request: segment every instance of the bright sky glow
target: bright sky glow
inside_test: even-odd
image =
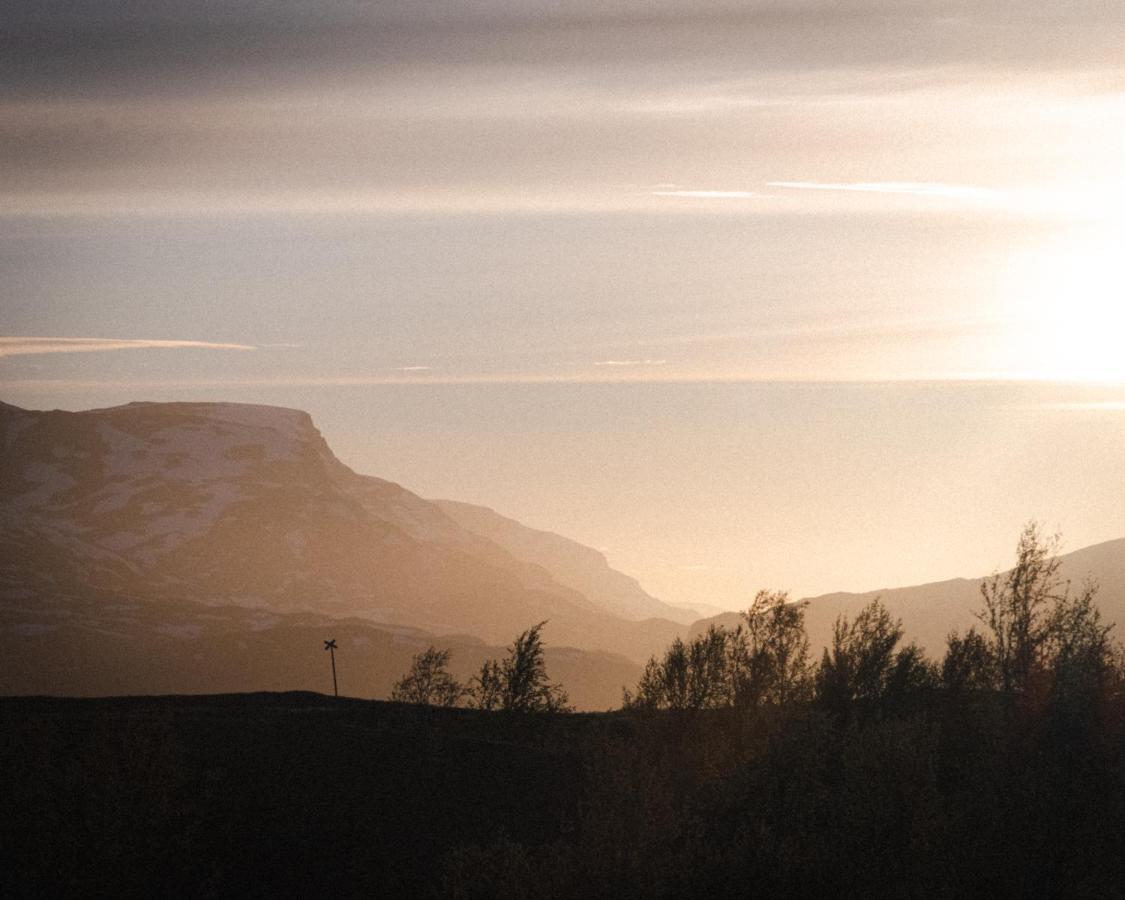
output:
[[[1071,230],[1012,256],[1002,291],[1009,322],[1008,352],[1013,375],[1059,380],[1125,381],[1125,227],[1106,224],[1097,227]]]

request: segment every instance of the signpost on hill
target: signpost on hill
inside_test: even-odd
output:
[[[324,641],[324,649],[330,652],[332,669],[334,697],[338,697],[338,693],[336,669],[335,665],[334,652],[337,647],[336,640],[333,639]]]

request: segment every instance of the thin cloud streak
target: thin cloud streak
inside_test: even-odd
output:
[[[798,181],[773,181],[767,183],[769,187],[774,187],[787,189],[910,195],[940,198],[983,200],[998,198],[1001,194],[996,190],[977,186],[930,182],[860,182],[838,183]]]
[[[236,218],[366,216],[386,216],[428,214],[446,217],[482,215],[520,215],[618,213],[669,210],[669,205],[647,193],[632,193],[595,187],[577,192],[552,189],[516,191],[501,188],[432,190],[428,189],[329,191],[315,189],[262,192],[227,192],[203,193],[190,190],[171,192],[139,192],[106,190],[77,193],[45,193],[1,195],[0,219],[91,219],[124,217],[166,219],[173,218]],[[693,208],[688,203],[676,208],[686,212]]]
[[[655,190],[650,192],[652,196],[685,198],[694,199],[749,199],[759,197],[758,193],[749,191],[737,190]]]
[[[415,387],[585,384],[711,384],[812,385],[923,384],[947,382],[988,384],[1039,381],[1043,383],[1066,383],[1050,379],[1023,379],[975,374],[909,375],[900,377],[860,376],[837,378],[824,374],[815,374],[803,377],[779,371],[757,375],[737,373],[725,374],[701,373],[648,373],[617,371],[601,375],[574,373],[497,373],[476,375],[427,377],[345,376],[282,376],[273,378],[148,380],[114,379],[0,379],[0,388],[13,393],[50,391],[77,394],[113,390],[132,391],[222,389],[267,389],[373,387]]]
[[[1047,412],[1070,413],[1125,413],[1125,400],[1092,400],[1090,401],[1066,401],[998,404],[992,408],[1007,412],[1021,412],[1038,413]]]
[[[256,349],[253,345],[185,340],[78,338],[44,337],[0,337],[0,357],[58,353],[82,353],[137,349],[214,349],[247,351]]]

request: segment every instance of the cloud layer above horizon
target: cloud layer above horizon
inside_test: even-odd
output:
[[[1125,7],[1115,4],[949,0],[621,0],[605,3],[301,0],[108,0],[94,4],[8,0],[0,43],[0,249],[0,335],[114,335],[143,347],[151,335],[191,335],[212,346],[298,345],[285,354],[226,354],[206,365],[187,353],[153,371],[143,354],[63,354],[37,361],[8,350],[0,378],[24,380],[49,371],[70,379],[228,379],[259,383],[421,380],[538,380],[941,377],[1022,371],[1020,351],[996,337],[1044,298],[1022,299],[1016,260],[1049,256],[1053,230],[1121,218],[1125,148]]]
[[[966,184],[981,190],[1064,175],[1057,149],[1029,143],[1033,129],[1066,127],[1076,141],[1108,111],[1120,117],[1125,8],[1113,4],[931,0],[613,2],[398,2],[210,0],[187,5],[171,0],[108,0],[94,4],[8,0],[0,56],[0,165],[6,172],[3,208],[27,213],[74,212],[278,213],[343,213],[459,210],[652,209],[650,185],[668,181],[701,194],[747,196],[771,185]],[[1086,148],[1108,160],[1115,146]]]

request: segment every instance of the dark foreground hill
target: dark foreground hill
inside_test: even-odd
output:
[[[1088,722],[1057,719],[1067,705],[1006,710],[987,694],[970,700],[936,693],[908,710],[858,706],[842,719],[811,703],[768,709],[595,714],[519,715],[349,700],[301,693],[104,699],[0,699],[0,835],[6,858],[0,874],[3,896],[275,896],[308,895],[441,897],[1048,896],[1119,897],[1125,889],[1125,719],[1119,700],[1107,701]]]
[[[582,772],[573,742],[610,721],[577,715],[510,720],[468,710],[445,710],[293,693],[85,700],[36,698],[0,700],[5,895],[83,894],[256,895],[364,894],[370,896],[407,896],[430,884],[448,848],[515,834],[537,843],[555,838],[575,804]]]

